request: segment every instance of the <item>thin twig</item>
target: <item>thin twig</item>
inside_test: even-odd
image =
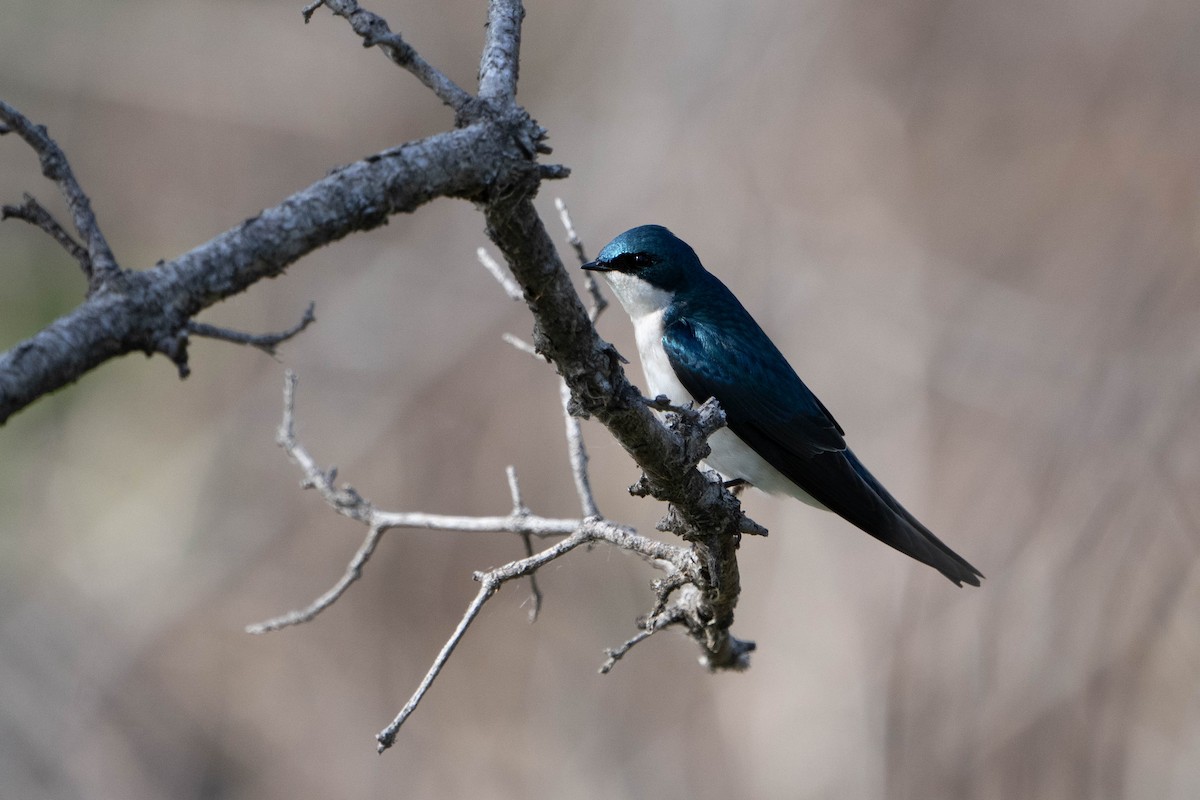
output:
[[[555,204],[558,211],[560,220],[566,232],[568,244],[572,247],[580,264],[585,264],[589,261],[583,244],[576,232],[567,206],[563,198],[555,198]],[[608,307],[608,302],[600,290],[599,283],[592,272],[585,272],[585,288],[592,302],[588,310],[588,316],[594,325],[600,315]]]
[[[249,633],[265,633],[284,627],[309,621],[333,604],[361,574],[382,535],[392,528],[417,528],[471,532],[510,532],[519,534],[525,539],[568,535],[579,527],[581,520],[548,518],[532,514],[527,509],[517,510],[507,516],[475,517],[431,514],[419,512],[388,512],[378,510],[349,485],[335,487],[337,469],[322,470],[304,447],[296,440],[294,404],[297,379],[295,374],[289,369],[285,374],[283,417],[277,433],[277,441],[303,472],[302,486],[315,489],[335,511],[368,526],[369,534],[350,562],[338,583],[307,606],[246,627]]]
[[[86,248],[79,244],[43,206],[32,196],[26,193],[24,197],[24,203],[20,206],[4,205],[0,211],[0,220],[11,218],[19,219],[37,227],[50,236],[78,262],[86,277],[90,277],[92,273],[91,259]]]
[[[512,515],[517,516],[528,516],[530,512],[522,497],[516,471],[514,466],[508,464],[506,471],[512,502]],[[538,584],[536,573],[530,573],[529,577],[531,593],[530,623],[536,622],[543,602],[543,595]],[[520,532],[523,541],[527,557],[532,556],[534,552],[531,535],[525,531]]]
[[[595,524],[583,523],[571,536],[534,555],[475,576],[481,584],[480,591],[468,607],[462,619],[435,659],[430,669],[408,702],[392,722],[376,736],[380,753],[394,743],[398,730],[413,712],[483,606],[503,583],[522,577],[582,545],[595,540],[600,529]]]
[[[684,585],[687,581],[687,576],[681,572],[672,572],[662,578],[651,583],[657,598],[656,603],[651,612],[651,617],[656,617],[663,614],[670,600],[672,593]]]
[[[660,631],[672,625],[683,624],[685,617],[684,612],[681,608],[673,606],[647,620],[639,632],[618,647],[604,650],[607,658],[598,670],[602,674],[608,674],[618,661],[635,646]]]
[[[560,381],[560,397],[565,417],[569,456],[578,497],[585,517],[600,516],[588,478],[588,457],[584,443],[578,418],[572,413],[570,389],[565,381]],[[555,204],[569,243],[581,264],[588,263],[583,243],[576,233],[567,205],[562,198],[555,198]],[[607,300],[602,296],[592,273],[588,272],[585,281],[585,286],[593,301],[587,315],[594,324],[607,305]]]
[[[408,528],[483,533],[495,532],[524,533],[540,538],[547,538],[568,534],[579,523],[579,519],[561,518],[550,518],[532,514],[522,517],[512,515],[483,517],[445,515],[420,512],[390,512],[374,511],[374,516],[385,528]]]
[[[530,598],[531,606],[529,612],[529,621],[531,624],[537,621],[543,603],[544,597],[538,582],[536,573],[529,573],[530,592],[531,592]],[[531,534],[522,531],[521,535],[525,549],[526,557],[531,557],[534,553]]]
[[[377,736],[380,752],[392,744],[402,723],[411,715],[486,602],[505,583],[525,577],[532,578],[541,567],[584,544],[601,541],[636,554],[668,573],[668,580],[675,581],[677,576],[690,576],[684,580],[696,581],[698,564],[691,549],[643,537],[630,528],[593,516],[584,519],[560,520],[537,516],[526,507],[514,469],[507,470],[513,512],[505,517],[460,517],[379,511],[350,486],[334,487],[337,469],[321,470],[295,436],[295,405],[296,375],[290,370],[285,373],[283,412],[276,439],[303,472],[302,486],[316,489],[336,512],[366,524],[369,531],[338,583],[307,606],[246,628],[249,633],[265,633],[311,620],[335,603],[360,576],[384,533],[392,527],[428,527],[441,529],[510,531],[522,534],[527,556],[475,576],[482,587],[414,693],[392,723]],[[533,552],[531,536],[568,535],[540,552]],[[661,600],[655,607],[655,620],[677,613],[684,620],[688,613],[686,606],[661,609]],[[541,593],[534,583],[535,609],[541,604]],[[586,469],[586,460],[582,460],[579,469]]]
[[[481,247],[477,251],[477,257],[480,262],[499,283],[510,299],[520,302],[525,298],[522,289],[512,277],[510,273],[495,260],[485,248]]]
[[[463,114],[474,101],[474,97],[439,70],[430,64],[397,33],[392,32],[386,20],[378,15],[361,8],[355,0],[319,0],[306,6],[301,12],[307,24],[317,9],[325,5],[333,14],[347,20],[353,29],[363,40],[363,47],[379,47],[389,59],[414,75],[444,103],[457,113]]]
[[[571,412],[571,394],[566,382],[560,381],[560,398],[564,413],[569,456],[574,481],[584,517],[598,517],[599,513],[590,484],[587,471],[588,458],[578,419]],[[513,300],[523,300],[523,294],[520,288],[508,273],[482,247],[477,250],[477,258]],[[582,259],[582,245],[575,235],[564,203],[559,199],[557,203],[570,240]],[[501,338],[514,347],[535,357],[539,355],[532,345],[512,334],[504,333]],[[602,305],[597,305],[597,314],[604,309]],[[601,304],[606,301],[596,295]]]
[[[571,413],[571,393],[565,381],[560,381],[560,398],[564,415],[570,465],[582,513],[585,518],[599,517],[600,515],[590,483],[588,468],[589,459],[582,435],[579,419]]]
[[[477,249],[477,259],[501,286],[510,299],[516,301],[524,301],[524,295],[520,287],[512,277],[488,252],[485,248],[481,247]],[[519,350],[535,357],[540,357],[535,347],[531,344],[513,334],[505,332],[501,334],[502,340]]]
[[[363,569],[386,530],[381,527],[371,526],[363,542],[349,563],[343,576],[335,585],[303,609],[295,610],[264,621],[246,626],[245,632],[256,635],[263,634],[310,621],[337,601],[353,583],[362,577]]]
[[[400,728],[412,713],[437,677],[448,659],[485,603],[495,592],[500,584],[496,580],[486,578],[481,581],[480,590],[467,609],[451,636],[439,652],[430,668],[414,693],[392,722],[376,736],[378,744],[377,749],[380,754],[391,747]]]
[[[566,232],[568,242],[573,249],[580,264],[585,264],[589,261],[583,243],[577,234],[568,208],[564,200],[560,197],[555,197],[555,206],[559,213],[560,221]]]
[[[506,478],[509,486],[512,503],[512,513],[516,516],[521,516],[528,515],[530,511],[523,501],[515,467],[509,464],[506,468]]]
[[[501,339],[515,348],[520,351],[528,354],[537,358],[542,358],[534,346],[513,334],[507,333],[502,333]]]
[[[186,327],[189,334],[254,347],[274,357],[278,345],[296,336],[315,321],[315,303],[310,303],[299,323],[285,331],[267,334],[251,334],[189,320]]]
[[[43,175],[56,183],[65,198],[72,215],[75,231],[86,244],[92,270],[89,276],[90,285],[94,287],[119,271],[116,260],[100,228],[91,206],[90,200],[76,179],[64,152],[48,134],[45,126],[35,124],[9,104],[0,100],[0,117],[9,129],[17,133],[39,156]]]
[[[297,441],[294,430],[294,399],[297,376],[288,369],[285,373],[284,416],[277,433],[277,442],[300,468],[303,474],[302,486],[316,490],[328,504],[340,514],[368,525],[383,528],[411,528],[473,532],[525,532],[538,537],[550,537],[568,534],[578,526],[579,519],[550,518],[532,514],[497,516],[469,516],[436,514],[421,512],[391,512],[378,510],[349,485],[335,487],[336,469],[325,471],[320,468],[304,446]]]
[[[493,258],[485,248],[481,247],[477,249],[477,259],[500,285],[510,299],[518,302],[524,300],[524,295],[521,288],[512,277],[510,273]],[[540,357],[535,347],[531,344],[513,334],[505,333],[500,335],[504,341],[521,351],[536,357]]]

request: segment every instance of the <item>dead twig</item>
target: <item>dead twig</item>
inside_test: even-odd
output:
[[[254,347],[272,356],[276,355],[278,345],[296,336],[315,321],[315,303],[310,303],[299,322],[291,328],[281,332],[265,334],[251,334],[193,321],[187,323],[186,329],[189,334]]]
[[[93,289],[119,271],[116,260],[101,230],[92,208],[90,199],[77,180],[63,151],[49,135],[45,126],[35,124],[13,107],[0,99],[0,117],[7,132],[15,132],[38,154],[43,174],[47,178],[55,182],[66,200],[76,232],[86,245],[90,263],[89,284]]]

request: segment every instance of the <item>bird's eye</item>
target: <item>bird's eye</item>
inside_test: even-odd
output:
[[[626,252],[619,255],[612,260],[613,269],[623,272],[629,273],[636,272],[651,266],[658,261],[653,255],[644,252],[636,253],[632,253]]]

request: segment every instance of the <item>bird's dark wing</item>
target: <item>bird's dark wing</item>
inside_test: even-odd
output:
[[[978,587],[983,574],[944,543],[900,504],[866,468],[851,450],[847,449],[842,455],[846,464],[860,480],[893,513],[889,519],[886,512],[870,515],[866,522],[874,527],[868,528],[844,514],[838,513],[872,535],[899,550],[937,569],[957,584],[966,583]],[[881,521],[885,523],[882,530],[886,531],[886,538],[875,532]]]
[[[846,448],[842,429],[812,392],[807,388],[761,329],[747,315],[735,325],[716,325],[692,318],[677,318],[666,323],[662,342],[670,363],[683,385],[698,402],[714,396],[725,412],[730,429],[753,425],[792,453],[807,456]]]
[[[663,342],[669,361],[684,387],[698,402],[714,396],[726,413],[728,428],[772,466],[830,510],[881,541],[938,570],[955,583],[978,585],[982,574],[943,543],[895,500],[844,444],[844,432],[816,396],[801,381],[769,339],[739,305],[743,319],[710,321],[698,315],[666,321]]]

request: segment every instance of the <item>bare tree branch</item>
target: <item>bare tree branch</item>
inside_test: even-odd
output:
[[[91,258],[86,248],[79,244],[61,225],[33,196],[26,193],[22,206],[4,205],[0,211],[0,220],[10,218],[19,219],[37,227],[50,236],[79,263],[86,277],[90,277],[93,273]]]
[[[520,534],[526,546],[526,557],[474,576],[482,587],[414,694],[393,722],[377,737],[381,751],[393,743],[398,730],[424,696],[483,605],[505,583],[527,576],[533,581],[537,569],[584,544],[603,541],[636,554],[668,573],[668,579],[659,585],[679,586],[698,579],[699,566],[690,548],[666,544],[641,536],[631,529],[596,516],[580,519],[552,519],[533,514],[524,504],[514,469],[506,470],[514,507],[508,517],[458,517],[402,512],[379,511],[348,484],[336,488],[337,469],[322,470],[295,436],[295,401],[296,375],[289,370],[285,376],[283,414],[276,439],[303,473],[302,487],[316,489],[328,505],[340,514],[366,525],[368,533],[336,584],[305,607],[246,627],[248,633],[261,634],[310,621],[337,601],[362,573],[386,530],[397,527],[420,527],[449,530],[506,531]],[[661,588],[651,618],[659,619],[658,628],[671,624],[698,625],[699,606],[666,606]],[[565,539],[537,553],[532,550],[531,537],[567,535]],[[534,582],[535,612],[542,595]]]
[[[532,514],[521,501],[514,471],[509,467],[510,486],[514,494],[513,511],[507,517],[464,517],[406,512],[379,511],[349,485],[336,486],[337,469],[322,470],[295,436],[295,401],[296,375],[289,369],[285,375],[283,415],[277,434],[277,442],[303,472],[302,487],[316,489],[329,506],[341,514],[368,526],[368,534],[337,584],[306,607],[248,626],[247,633],[260,634],[309,621],[333,604],[357,580],[383,534],[394,527],[425,528],[441,530],[516,532],[528,541],[534,536],[545,537],[570,534],[579,527],[581,520],[547,518]],[[541,597],[535,586],[535,596]]]
[[[352,232],[378,228],[392,214],[412,211],[437,196],[482,200],[515,184],[536,183],[544,171],[515,143],[510,122],[480,123],[403,145],[345,167],[186,254],[143,271],[123,271],[75,309],[25,341],[0,354],[0,423],[38,398],[72,382],[109,359],[131,352],[166,352],[198,311],[240,292],[264,278],[276,276],[301,257]],[[186,351],[176,363],[186,367]]]
[[[499,583],[493,578],[476,576],[481,584],[479,591],[450,637],[435,658],[433,663],[414,693],[392,722],[376,735],[377,751],[381,753],[393,745],[400,728],[416,708],[428,690],[482,608],[499,587]]]
[[[684,613],[681,607],[674,606],[653,615],[643,622],[641,630],[620,646],[605,650],[607,658],[598,671],[602,674],[608,674],[619,660],[635,646],[656,633],[670,626],[684,623]]]
[[[524,299],[521,288],[512,277],[488,252],[486,248],[480,247],[477,251],[477,257],[480,262],[497,281],[505,291],[510,299],[519,302]]]
[[[536,349],[533,345],[514,335],[509,333],[503,333],[500,338],[518,350],[536,358],[544,358]]]
[[[310,303],[299,323],[285,331],[268,334],[250,334],[192,321],[187,324],[186,329],[189,334],[209,338],[255,347],[274,357],[278,345],[296,336],[316,320],[314,312],[316,303]]]
[[[76,179],[64,153],[48,134],[45,126],[35,124],[13,107],[0,99],[0,118],[5,124],[5,132],[14,131],[38,154],[44,176],[56,183],[66,200],[73,219],[75,230],[86,244],[91,266],[89,277],[92,288],[119,271],[116,260],[101,230],[91,207],[90,200]]]
[[[581,266],[589,261],[583,244],[574,227],[569,210],[564,200],[560,197],[555,197],[555,206],[559,213],[560,221],[564,228],[568,243],[572,248]]]
[[[518,80],[521,27],[525,12],[521,0],[490,0],[488,13],[487,34],[480,64],[479,97],[486,101],[492,101],[502,106],[514,106]]]
[[[167,353],[183,376],[188,375],[186,325],[198,311],[241,291],[262,278],[274,276],[302,256],[349,233],[378,227],[392,214],[410,211],[438,196],[505,205],[535,192],[541,180],[563,178],[570,173],[564,166],[536,164],[534,154],[545,151],[546,131],[512,100],[504,86],[515,85],[515,58],[519,50],[519,20],[524,14],[519,2],[493,2],[483,77],[494,93],[486,103],[473,102],[458,108],[457,129],[388,150],[340,170],[185,255],[145,271],[120,271],[112,256],[61,151],[44,132],[6,104],[0,115],[42,154],[45,173],[60,181],[87,243],[94,267],[93,286],[103,283],[104,292],[93,291],[83,304],[33,337],[0,354],[0,423],[35,399],[72,382],[105,360],[134,351]],[[372,20],[354,4],[330,0],[320,4],[339,8],[355,19]],[[462,99],[440,83],[435,89],[453,106]],[[377,34],[387,28],[381,19],[367,26]]]
[[[576,531],[561,541],[534,555],[476,575],[475,579],[481,583],[481,588],[448,641],[439,653],[429,671],[412,697],[393,721],[376,736],[381,752],[393,744],[399,728],[412,713],[483,606],[503,584],[532,573],[546,564],[572,551],[581,545],[604,541],[653,559],[671,564],[676,568],[691,569],[688,551],[640,537],[630,529],[599,519],[581,520]]]
[[[572,247],[580,264],[585,264],[589,261],[583,244],[576,232],[566,203],[560,198],[555,198],[555,204],[560,216],[560,220],[566,232],[568,244]],[[599,283],[592,271],[586,271],[585,276],[585,288],[591,300],[591,306],[589,312],[590,319],[594,324],[609,303],[600,290]]]
[[[582,513],[585,518],[598,517],[600,516],[591,486],[588,471],[589,458],[583,440],[579,420],[571,411],[571,394],[566,382],[560,381],[560,397],[564,414],[569,457],[577,493],[580,500]]]
[[[291,611],[265,621],[245,626],[245,631],[250,634],[259,635],[279,630],[283,628],[308,622],[332,605],[342,596],[352,583],[361,578],[363,569],[387,529],[376,526],[371,526],[362,544],[351,559],[343,576],[335,585],[304,608]]]
[[[506,475],[509,485],[513,506],[512,511],[513,515],[523,516],[528,515],[530,511],[523,501],[515,467],[509,464],[506,468]],[[531,596],[530,623],[535,622],[539,614],[543,600],[543,595],[538,585],[535,572],[529,575]],[[520,532],[525,548],[527,557],[534,554],[531,534],[527,532]]]
[[[320,0],[305,7],[302,12],[305,22],[310,22],[313,14],[323,5],[336,15],[346,19],[354,30],[363,40],[363,47],[379,47],[390,60],[412,73],[441,100],[458,114],[463,114],[474,101],[473,97],[440,71],[423,59],[417,51],[404,41],[400,34],[392,32],[384,18],[361,8],[355,0]]]
[[[622,645],[609,651],[600,672],[607,673],[630,648],[664,628],[680,624],[705,646],[704,663],[711,668],[744,668],[754,644],[730,636],[726,627],[715,631],[712,625],[713,576],[720,580],[729,575],[727,565],[712,563],[720,555],[694,541],[690,548],[673,546],[639,536],[635,531],[608,521],[596,514],[575,520],[553,520],[534,515],[524,503],[514,468],[507,471],[513,510],[508,517],[447,517],[412,513],[380,511],[348,485],[335,488],[336,469],[322,470],[296,439],[294,418],[295,375],[289,371],[285,377],[284,412],[277,439],[304,474],[303,486],[316,489],[334,510],[367,526],[368,532],[339,582],[306,607],[248,627],[247,632],[262,633],[309,621],[331,605],[358,579],[385,531],[392,527],[426,527],[443,529],[511,531],[522,535],[527,557],[475,576],[482,587],[411,698],[391,724],[377,736],[380,752],[393,744],[398,731],[417,706],[483,606],[504,583],[526,576],[533,580],[538,568],[583,544],[603,540],[637,554],[667,573],[666,579],[656,582],[657,601],[640,632]],[[582,506],[594,508],[586,475],[586,455],[568,427],[571,461]],[[710,402],[695,412],[674,414],[673,425],[688,421],[706,434],[720,425],[719,408]],[[534,554],[531,537],[568,533],[567,539]],[[534,618],[542,595],[534,582]],[[667,515],[677,526],[687,527],[678,515]],[[736,587],[718,586],[716,590],[736,593]],[[568,422],[576,422],[568,412]]]

